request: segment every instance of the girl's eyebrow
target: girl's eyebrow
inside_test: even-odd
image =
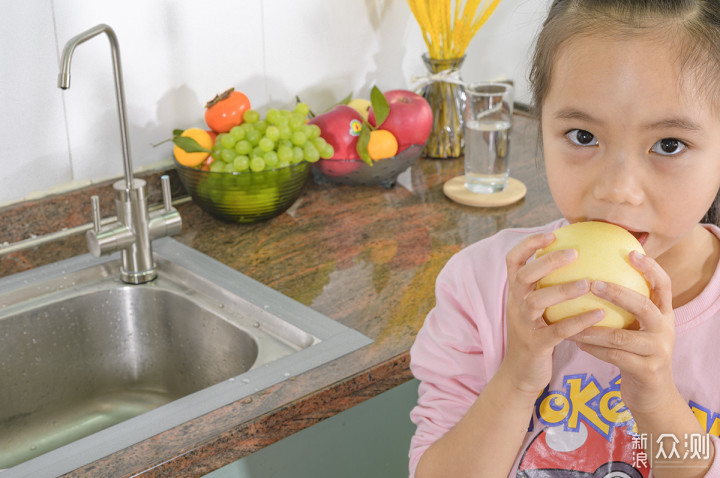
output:
[[[702,129],[700,125],[687,118],[680,117],[676,118],[669,118],[648,124],[647,127],[649,129],[664,129],[669,128],[676,129],[680,129],[688,131],[701,131]]]
[[[703,129],[699,124],[688,118],[684,117],[672,117],[652,122],[643,126],[647,129],[679,129],[691,132],[696,131],[700,131]],[[600,123],[600,120],[583,111],[570,107],[558,110],[555,114],[555,119],[566,120],[576,120],[588,123]]]
[[[594,123],[598,123],[599,121],[587,113],[574,108],[564,108],[559,110],[555,114],[555,118],[565,120],[578,120],[586,122]]]

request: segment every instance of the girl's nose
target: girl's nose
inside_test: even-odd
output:
[[[643,173],[639,165],[636,165],[632,159],[625,157],[620,157],[609,160],[603,160],[603,164],[599,169],[595,183],[593,192],[596,199],[616,204],[632,205],[635,206],[641,204],[644,196],[642,185],[642,181]]]

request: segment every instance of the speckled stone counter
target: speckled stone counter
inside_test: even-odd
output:
[[[512,139],[511,174],[528,185],[527,197],[514,205],[495,209],[474,208],[453,203],[442,194],[442,183],[463,172],[463,160],[420,160],[394,189],[309,184],[289,211],[264,223],[249,225],[231,224],[214,219],[191,202],[177,206],[183,218],[183,231],[174,238],[370,337],[374,343],[338,359],[106,457],[66,475],[76,477],[122,477],[139,475],[153,477],[203,475],[402,383],[410,379],[409,350],[417,332],[434,303],[434,280],[448,258],[462,248],[507,227],[540,225],[559,217],[548,190],[538,153],[536,122],[518,115]],[[91,219],[89,195],[100,194],[104,215],[113,214],[110,182],[62,195],[0,208],[0,244],[84,224]],[[0,277],[87,252],[82,233],[46,245],[0,256]],[[149,183],[152,203],[159,202],[159,172],[144,176]],[[176,196],[184,193],[172,170]]]

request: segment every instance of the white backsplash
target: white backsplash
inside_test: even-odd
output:
[[[292,106],[296,94],[319,112],[351,93],[365,97],[374,84],[383,89],[412,88],[412,76],[426,73],[420,55],[427,49],[405,0],[161,0],[131,0],[109,2],[105,0],[0,0],[0,65],[0,140],[3,146],[0,155],[0,205],[122,175],[122,160],[109,44],[104,34],[78,46],[73,57],[70,89],[64,92],[57,88],[59,56],[65,43],[73,36],[102,22],[114,28],[120,44],[133,168],[137,170],[169,161],[171,146],[151,146],[169,137],[173,129],[203,125],[203,105],[217,93],[232,86],[246,93],[256,109]],[[527,101],[527,65],[533,38],[544,16],[549,0],[504,0],[470,45],[462,72],[465,81],[507,76],[516,82],[519,101]]]

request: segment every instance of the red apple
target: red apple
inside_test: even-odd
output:
[[[308,124],[315,124],[320,127],[321,135],[334,149],[335,153],[331,158],[319,160],[317,164],[322,173],[330,177],[344,176],[356,170],[362,166],[356,148],[362,125],[363,118],[355,109],[346,105],[337,105],[330,111],[317,116],[308,121]]]
[[[421,96],[411,91],[402,89],[388,91],[383,93],[389,104],[389,114],[381,126],[384,129],[390,131],[396,138],[398,142],[398,151],[402,151],[414,144],[424,144],[430,135],[433,125],[433,114],[429,103]],[[374,113],[371,107],[368,117],[368,121],[371,125],[376,126]]]
[[[337,105],[332,109],[309,120],[307,124],[315,124],[320,127],[321,135],[334,149],[335,153],[330,159],[360,159],[356,148],[362,125],[363,118],[356,110],[349,106],[345,105]]]

